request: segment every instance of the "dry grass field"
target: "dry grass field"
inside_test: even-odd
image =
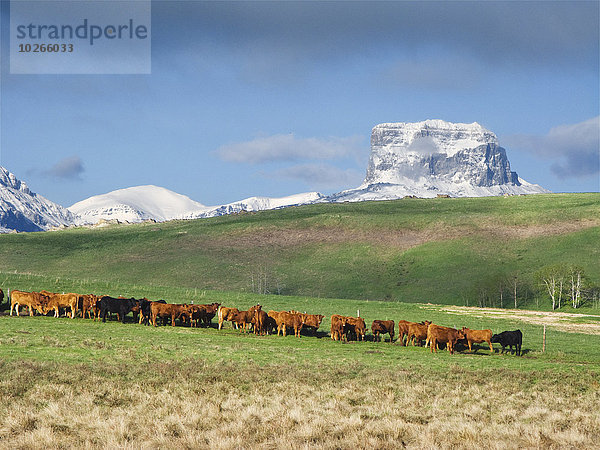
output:
[[[450,365],[446,371],[396,367],[372,369],[362,364],[348,364],[341,367],[318,370],[314,367],[247,364],[186,360],[124,366],[102,364],[69,366],[37,362],[2,363],[0,446],[7,448],[69,448],[73,447],[146,448],[333,448],[590,448],[598,445],[600,434],[600,399],[597,373],[564,373],[558,374],[501,370],[471,371]]]

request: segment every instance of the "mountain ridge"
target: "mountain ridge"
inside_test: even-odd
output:
[[[439,196],[474,197],[546,193],[550,191],[522,179],[511,168],[505,149],[500,146],[496,135],[478,123],[455,123],[435,119],[418,122],[383,123],[373,126],[371,136],[371,152],[364,181],[360,186],[328,195],[315,192],[307,192],[278,198],[264,197],[252,197],[222,205],[208,206],[165,188],[152,185],[129,187],[90,197],[74,204],[66,209],[30,191],[26,184],[5,169],[0,170],[0,233],[16,229],[20,231],[41,231],[60,226],[95,224],[102,220],[125,222],[158,221],[205,218],[234,213],[256,211],[315,203],[391,200],[409,196],[426,198]]]
[[[65,208],[31,191],[25,182],[21,181],[11,172],[0,165],[0,234],[15,231],[45,231],[54,227],[67,226],[75,222],[75,216]]]

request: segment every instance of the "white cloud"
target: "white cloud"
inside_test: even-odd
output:
[[[263,137],[259,137],[249,141],[235,143],[222,146],[217,150],[218,156],[225,161],[254,164],[267,162],[282,161],[317,160],[327,160],[343,158],[358,155],[363,149],[361,145],[364,139],[362,136],[318,138],[298,138],[291,132],[290,134],[281,134]]]
[[[562,125],[553,128],[545,135],[519,135],[509,136],[503,139],[507,145],[512,147],[530,152],[541,158],[553,160],[552,171],[558,176],[562,178],[597,175],[600,171],[600,116],[579,123]]]

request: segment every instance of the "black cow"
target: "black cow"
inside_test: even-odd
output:
[[[106,316],[108,312],[112,313],[116,313],[121,321],[125,324],[125,316],[131,311],[134,306],[139,305],[139,301],[133,298],[128,299],[124,299],[114,298],[107,296],[103,296],[100,300],[100,313],[103,322],[106,322]]]
[[[505,331],[501,333],[493,335],[491,339],[491,343],[500,343],[502,347],[501,353],[504,353],[505,347],[509,346],[511,354],[513,354],[513,350],[512,347],[515,346],[516,353],[517,357],[521,355],[522,333],[519,329],[514,331]]]

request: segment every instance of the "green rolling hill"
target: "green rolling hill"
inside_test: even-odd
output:
[[[52,288],[82,282],[81,290],[114,293],[111,286],[127,286],[265,293],[285,295],[485,306],[500,306],[501,292],[504,306],[514,305],[514,286],[516,282],[518,305],[544,307],[546,300],[539,294],[535,274],[542,267],[556,263],[577,264],[584,269],[589,286],[600,286],[600,194],[556,194],[499,198],[431,199],[408,199],[393,201],[312,205],[199,220],[112,226],[94,229],[78,228],[52,232],[0,235],[0,287],[28,289],[52,279]]]

